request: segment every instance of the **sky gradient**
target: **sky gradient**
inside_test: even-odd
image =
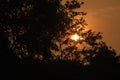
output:
[[[120,0],[81,0],[85,2],[85,3],[82,8],[83,8],[86,13],[87,11],[87,15],[85,17],[86,21],[88,24],[88,28],[93,29],[95,31],[99,31],[103,33],[103,39],[107,44],[108,45],[113,47],[117,52],[118,53],[120,54],[120,41],[119,43],[120,39],[120,16],[119,18],[120,12]]]

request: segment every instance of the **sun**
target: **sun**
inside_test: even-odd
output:
[[[78,41],[80,38],[81,37],[77,34],[73,34],[73,36],[72,34],[70,38],[75,41]]]

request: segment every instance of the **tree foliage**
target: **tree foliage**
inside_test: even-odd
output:
[[[80,11],[81,6],[85,3],[77,0],[68,0],[64,1],[60,0],[1,0],[0,3],[0,29],[6,34],[9,41],[9,47],[13,52],[16,55],[21,59],[24,60],[32,61],[36,60],[34,59],[47,61],[52,60],[54,61],[59,60],[70,60],[78,62],[82,64],[87,65],[94,60],[98,56],[99,58],[99,55],[103,57],[104,56],[108,58],[108,57],[104,55],[108,55],[113,61],[114,63],[113,57],[115,60],[116,53],[113,49],[108,47],[102,40],[102,33],[100,32],[95,32],[91,30],[86,30],[87,25],[85,21],[84,17],[86,14],[86,12]],[[76,41],[71,39],[71,36],[75,34],[77,34],[80,38]]]
[[[0,0],[0,56],[0,65],[2,61],[3,62],[1,66],[3,67],[0,71],[4,72],[4,74],[1,74],[7,76],[7,74],[10,74],[8,79],[18,77],[17,80],[20,79],[32,79],[30,78],[36,79],[40,78],[41,79],[45,79],[49,77],[49,79],[77,79],[90,80],[88,79],[95,80],[105,80],[109,79],[113,80],[118,78],[120,76],[115,72],[120,72],[119,67],[120,65],[116,63],[120,60],[120,56],[116,56],[116,54],[115,50],[108,46],[102,39],[102,33],[93,31],[91,29],[89,30],[86,29],[87,25],[85,21],[84,17],[86,14],[86,12],[81,11],[81,6],[85,3],[78,0]],[[34,65],[34,67],[31,67],[31,65],[21,67],[21,69],[15,66],[16,65],[11,65],[13,61],[13,64],[21,63],[23,60],[23,64],[29,63]],[[39,63],[39,65],[35,65],[37,63]],[[85,66],[85,65],[89,65],[90,66]],[[8,77],[3,77],[6,78]]]
[[[60,30],[62,29],[63,30],[64,25],[68,24],[67,23],[65,24],[62,22],[61,21],[65,20],[65,16],[66,14],[61,10],[63,10],[60,4],[60,1],[58,0],[48,1],[50,0],[35,0],[37,1],[29,0],[2,0],[1,3],[2,4],[0,7],[1,9],[0,14],[1,19],[0,21],[1,25],[1,29],[4,30],[5,33],[8,34],[8,38],[10,42],[9,47],[13,50],[14,54],[19,56],[19,58],[23,58],[27,56],[28,57],[32,59],[32,58],[37,55],[34,54],[41,54],[45,59],[49,59],[50,55],[51,56],[49,48],[52,45],[51,40],[53,36],[57,36],[59,31]]]
[[[106,44],[102,39],[102,34],[101,32],[97,32],[93,31],[90,29],[88,30],[86,29],[87,25],[85,21],[84,16],[87,14],[84,12],[79,10],[79,9],[84,3],[85,2],[80,2],[77,0],[73,0],[69,1],[65,1],[67,2],[63,5],[65,8],[65,10],[68,14],[69,20],[70,18],[70,22],[65,28],[65,32],[64,32],[59,35],[61,36],[54,39],[53,40],[54,45],[51,49],[52,55],[55,57],[52,57],[58,60],[70,60],[75,61],[84,65],[88,65],[94,63],[96,64],[97,60],[98,61],[98,65],[100,60],[101,62],[102,66],[104,64],[102,63],[107,64],[113,64],[117,62],[116,54],[115,50],[108,46]],[[74,39],[72,39],[72,35],[73,37],[75,34],[78,38],[78,40]],[[74,38],[76,38],[75,36]],[[98,60],[96,59],[100,59]]]

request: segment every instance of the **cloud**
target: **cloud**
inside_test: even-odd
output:
[[[109,6],[111,7],[106,7],[97,9],[93,11],[90,11],[88,14],[88,15],[95,16],[95,15],[106,16],[106,13],[108,15],[117,14],[115,13],[120,13],[120,6]]]

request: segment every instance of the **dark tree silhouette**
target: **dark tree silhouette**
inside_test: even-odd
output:
[[[98,61],[101,59],[104,63],[105,62],[104,64],[112,64],[117,62],[117,59],[115,50],[108,46],[107,45],[102,39],[103,37],[101,32],[96,32],[91,30],[86,30],[86,25],[87,25],[84,18],[83,18],[86,13],[81,11],[77,11],[75,10],[79,9],[82,4],[84,4],[84,2],[80,2],[76,0],[70,0],[72,1],[68,1],[64,4],[65,10],[68,15],[68,19],[71,19],[69,24],[65,27],[65,31],[62,33],[61,33],[59,37],[57,37],[53,38],[52,43],[53,41],[54,46],[51,47],[51,50],[53,57],[54,58],[58,60],[72,60],[80,63],[81,64],[86,65],[90,65],[92,61],[93,64],[94,62],[95,61],[93,60]],[[99,64],[98,62],[94,64]],[[98,59],[100,59],[99,60],[95,60],[96,59]],[[103,63],[101,64],[103,65]],[[104,60],[105,59],[107,60]]]
[[[64,33],[67,28],[67,26],[71,23],[72,17],[69,16],[74,16],[80,13],[71,11],[68,9],[79,8],[82,3],[83,5],[82,1],[79,5],[79,2],[72,0],[73,5],[68,3],[68,2],[64,5],[62,5],[60,0],[35,0],[37,1],[29,0],[2,0],[1,3],[2,5],[0,6],[1,10],[0,12],[1,18],[0,23],[1,21],[1,26],[2,30],[6,32],[8,34],[8,38],[10,42],[9,45],[10,49],[14,52],[13,53],[24,60],[31,61],[33,61],[33,57],[39,57],[39,56],[43,57],[44,60],[48,60],[52,57],[50,49],[50,47],[54,44],[50,41],[55,37],[56,38],[63,34],[60,33]],[[70,13],[70,14],[67,13],[71,12]],[[84,13],[80,12],[82,14]]]
[[[2,0],[1,3],[2,4],[0,7],[1,9],[0,14],[1,19],[0,19],[2,31],[3,30],[10,35],[8,35],[10,43],[9,45],[15,55],[18,55],[19,58],[23,58],[25,59],[29,58],[29,60],[32,60],[36,53],[39,54],[41,54],[44,58],[44,60],[49,60],[50,56],[51,58],[50,50],[50,46],[52,45],[51,41],[53,37],[58,36],[59,36],[59,33],[64,31],[64,27],[68,25],[69,24],[71,19],[67,16],[68,14],[69,13],[65,12],[64,7],[60,4],[60,0],[35,0],[37,1],[29,0]]]
[[[78,10],[84,3],[85,2],[80,2],[77,0],[66,0],[66,2],[65,2],[61,0],[1,0],[0,3],[0,31],[1,29],[0,36],[0,59],[3,60],[3,64],[9,64],[7,65],[15,64],[23,62],[21,63],[30,64],[25,67],[21,67],[21,71],[19,67],[17,76],[21,75],[21,76],[20,80],[21,80],[24,76],[27,80],[29,76],[30,80],[31,78],[35,79],[40,77],[45,79],[49,76],[50,79],[56,79],[56,77],[60,79],[90,79],[94,80],[105,79],[116,79],[113,77],[118,77],[113,74],[117,72],[117,71],[120,72],[118,66],[120,65],[117,62],[120,58],[116,56],[116,52],[113,49],[106,45],[106,44],[102,39],[102,33],[100,32],[95,32],[91,30],[86,30],[87,25],[84,18],[83,18],[86,13],[82,11],[78,11]],[[30,63],[35,65],[35,67],[31,67]],[[36,72],[38,70],[39,74],[35,74]],[[39,66],[37,65],[35,64],[39,64]],[[109,76],[105,75],[108,74]],[[19,60],[17,58],[18,56]],[[43,63],[46,62],[48,63]]]
[[[7,79],[5,80],[11,79],[15,79],[15,73],[16,67],[14,67],[18,64],[19,60],[12,52],[9,48],[8,44],[7,35],[8,34],[5,34],[1,29],[0,32],[0,72],[1,76],[0,74],[0,79]]]

